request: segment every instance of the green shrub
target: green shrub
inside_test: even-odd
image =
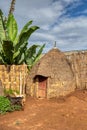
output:
[[[6,112],[10,112],[15,111],[23,109],[22,108],[20,105],[15,105],[17,104],[13,105],[12,105],[10,100],[7,98],[3,96],[0,96],[0,114],[5,114]]]
[[[3,114],[9,111],[9,112],[12,111],[11,104],[12,103],[8,100],[10,99],[5,98],[7,97],[0,96],[0,114]]]

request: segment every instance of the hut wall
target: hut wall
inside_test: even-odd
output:
[[[32,76],[28,74],[27,78],[26,87],[26,94],[33,97],[37,97],[38,93],[37,88],[38,90],[38,79],[33,79],[29,76]]]
[[[27,71],[27,67],[24,63],[24,65],[11,65],[9,69],[9,66],[1,65],[0,66],[0,79],[2,83],[3,88],[6,89],[4,88],[9,89],[10,89],[18,91],[22,94],[23,93],[25,93],[25,89],[24,91],[26,82]]]
[[[87,52],[85,51],[78,51],[80,52],[75,52],[66,54],[66,56],[69,62],[74,73],[76,84],[76,88],[79,89],[87,89]]]
[[[48,93],[48,94],[47,98],[58,97],[60,96],[64,96],[75,90],[75,83],[74,85],[75,82],[73,78],[73,81],[60,81],[57,79],[53,80],[55,79],[49,79]]]

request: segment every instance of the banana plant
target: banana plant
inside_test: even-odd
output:
[[[29,71],[33,66],[41,57],[42,52],[44,47],[45,47],[45,44],[41,45],[43,46],[37,45],[33,45],[29,48],[26,50],[25,55],[25,62],[28,66]],[[38,52],[37,50],[38,48]]]
[[[3,18],[3,14],[1,10],[0,15],[0,51],[1,49],[0,54],[0,63],[5,64],[10,64],[8,65],[16,64],[20,64],[24,63],[28,64],[29,68],[31,68],[31,67],[39,58],[42,52],[45,45],[40,46],[38,45],[34,45],[29,48],[27,47],[28,45],[28,41],[32,33],[33,33],[38,29],[40,28],[37,26],[31,26],[32,22],[33,22],[32,20],[25,24],[25,25],[21,31],[19,35],[18,32],[18,26],[13,14],[12,13],[8,15],[7,21],[6,19],[4,22]],[[38,52],[36,53],[37,48],[39,48]]]
[[[3,45],[3,40],[7,39],[6,38],[6,30],[5,25],[7,24],[5,24],[2,10],[0,10],[0,64],[4,64],[3,63],[5,64],[5,62],[4,58],[5,60],[4,55],[3,48],[2,43]]]
[[[2,10],[0,10],[0,39],[2,40],[6,38],[6,29],[5,26],[6,28],[5,24],[6,26],[4,19]]]

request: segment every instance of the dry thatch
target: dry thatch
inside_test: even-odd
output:
[[[0,81],[0,96],[3,96],[4,95],[4,91],[1,80]]]
[[[55,48],[54,48],[51,50],[46,54],[38,61],[36,65],[34,65],[30,72],[29,76],[28,80],[29,78],[28,84],[29,84],[27,88],[28,91],[31,96],[42,97],[43,97],[43,90],[41,90],[40,85],[41,83],[43,87],[43,82],[42,79],[40,83],[40,78],[43,77],[47,77],[46,79],[44,78],[45,82],[46,80],[45,89],[46,87],[44,94],[45,92],[45,94],[44,98],[45,97],[49,98],[62,96],[66,95],[75,90],[74,77],[74,75],[66,57],[59,49]]]
[[[56,78],[60,80],[60,81],[62,80],[66,81],[64,80],[72,80],[73,74],[71,69],[67,61],[66,57],[59,49],[55,48],[51,50],[41,58],[39,62],[33,67],[30,74],[32,77],[33,78],[37,75],[41,75],[45,77],[47,77]]]
[[[74,75],[70,66],[67,60],[65,55],[60,50],[56,48],[55,48],[51,50],[41,58],[37,64],[32,68],[29,74],[30,77],[29,78],[27,86],[28,86],[27,89],[28,91],[31,96],[41,97],[42,95],[42,99],[43,98],[43,94],[40,93],[45,93],[44,96],[45,94],[44,98],[45,97],[49,98],[62,96],[66,95],[75,90],[74,77]],[[44,92],[43,91],[40,87],[41,87],[46,85],[46,87],[44,88],[46,88]],[[42,76],[43,78],[44,76],[44,81],[46,81],[46,84],[45,85],[42,80],[40,80]],[[41,82],[44,85],[41,86],[40,86]],[[45,78],[46,76],[46,80]]]

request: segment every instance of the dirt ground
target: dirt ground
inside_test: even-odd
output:
[[[66,97],[61,97],[58,99],[52,99],[48,100],[44,99],[35,99],[28,97],[27,96],[26,104],[24,110],[25,111],[18,111],[10,113],[8,113],[5,115],[0,115],[0,130],[87,130],[87,91],[77,91],[71,94]]]

